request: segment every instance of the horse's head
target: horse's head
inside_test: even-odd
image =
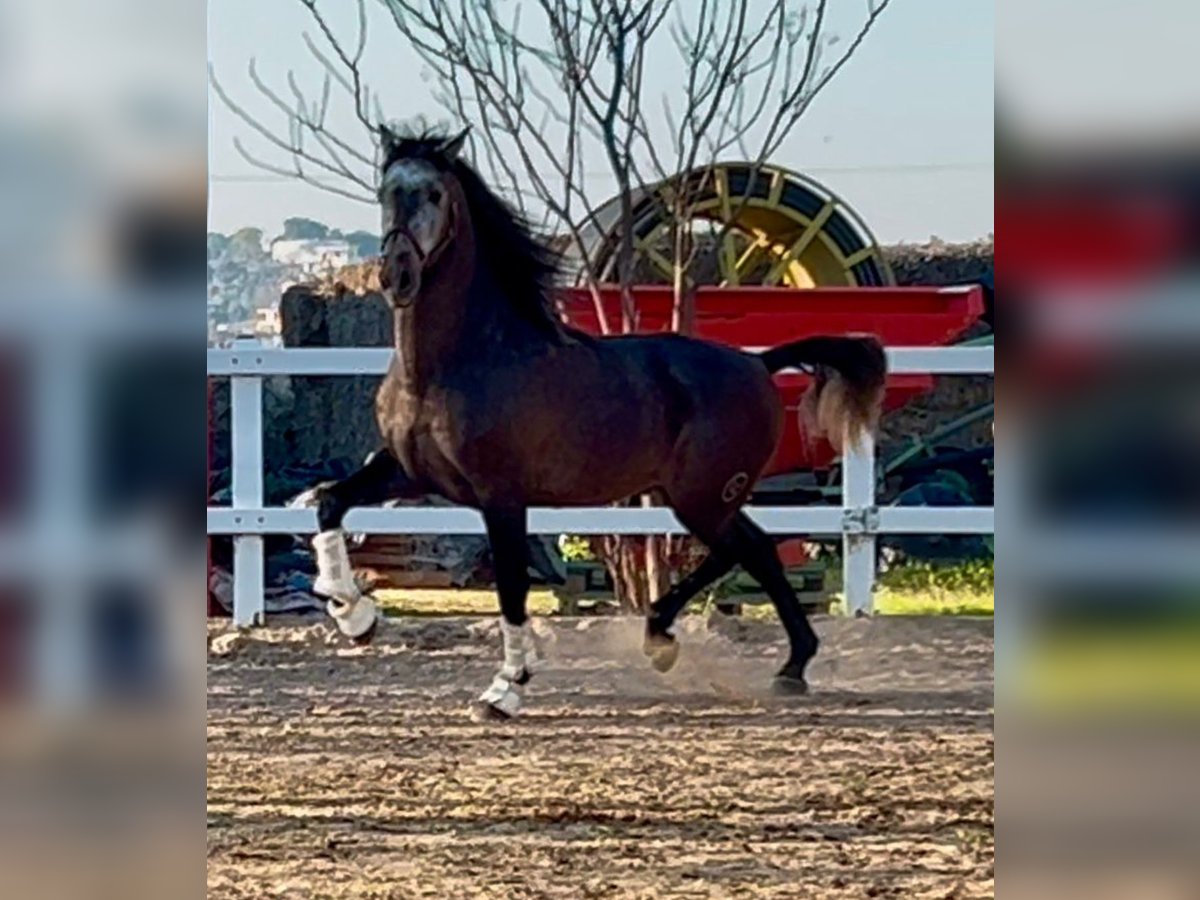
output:
[[[383,163],[379,191],[383,228],[381,280],[385,295],[394,306],[410,306],[420,292],[423,276],[455,238],[460,190],[454,180],[453,167],[467,136],[467,130],[454,137],[441,139],[408,139],[398,137],[383,125],[380,129]]]

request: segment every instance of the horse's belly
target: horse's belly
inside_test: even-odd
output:
[[[605,474],[601,473],[594,477],[561,483],[547,482],[539,483],[535,480],[524,493],[528,506],[560,506],[569,507],[606,505],[646,491],[657,486],[656,479],[619,477],[622,473]]]
[[[531,505],[583,506],[614,502],[657,486],[663,464],[669,452],[660,435],[637,428],[634,422],[620,435],[591,435],[576,423],[576,430],[539,442],[535,453],[525,450],[527,460],[523,480]]]

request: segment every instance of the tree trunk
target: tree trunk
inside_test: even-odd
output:
[[[609,572],[614,588],[615,598],[620,609],[625,612],[644,613],[648,608],[647,582],[644,574],[645,548],[643,539],[631,536],[609,535],[593,542],[593,551],[604,563]]]
[[[676,209],[672,251],[673,273],[672,279],[673,295],[671,330],[677,333],[688,335],[695,334],[695,285],[691,284],[688,278],[692,248],[689,234],[681,224],[683,218],[681,210]]]
[[[645,577],[647,608],[661,598],[670,586],[670,568],[668,556],[670,545],[670,536],[648,535],[645,540]],[[647,508],[658,505],[650,495],[642,495],[642,505]]]
[[[627,190],[623,190],[621,195],[622,221],[630,224],[622,229],[617,252],[617,272],[621,293],[622,333],[630,333],[636,330],[638,318],[636,304],[633,293],[634,251],[632,228],[632,204]]]
[[[616,602],[623,612],[646,614],[650,604],[668,590],[673,580],[672,575],[677,567],[671,552],[676,548],[668,536],[643,537],[610,535],[591,541],[592,552],[605,566],[612,580]]]

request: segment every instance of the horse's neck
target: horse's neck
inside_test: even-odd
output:
[[[488,352],[502,344],[509,345],[523,334],[515,315],[491,285],[489,274],[472,259],[450,258],[439,265],[434,279],[425,285],[411,308],[397,310],[395,321],[395,345],[399,353],[404,380],[414,389],[420,390],[461,366],[486,359]]]

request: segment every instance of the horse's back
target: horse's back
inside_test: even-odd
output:
[[[677,394],[699,413],[707,410],[716,413],[729,403],[743,407],[747,414],[757,410],[744,408],[748,401],[753,407],[777,405],[777,396],[768,371],[756,357],[734,348],[708,341],[675,334],[633,335],[599,339],[599,343],[632,366],[660,382],[660,386]]]
[[[656,335],[610,338],[614,348],[627,355],[633,365],[652,373],[668,396],[668,416],[681,422],[685,438],[722,444],[740,440],[769,444],[768,454],[774,447],[782,420],[782,405],[769,373],[758,358],[735,348],[678,335]]]

